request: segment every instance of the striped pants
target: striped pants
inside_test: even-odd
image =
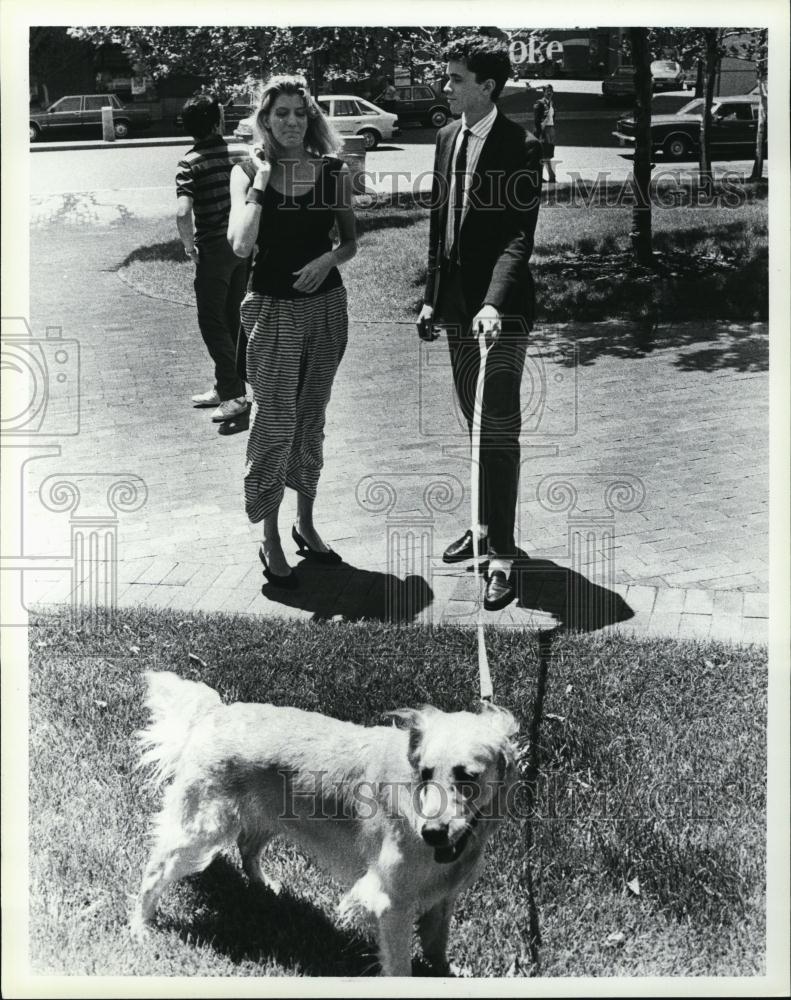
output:
[[[300,299],[280,299],[252,292],[248,293],[241,306],[241,318],[248,339],[247,356],[247,378],[254,390],[244,486],[246,512],[250,521],[256,524],[278,509],[287,486],[311,498],[315,497],[322,464],[325,416],[335,375],[346,348],[348,327],[346,291],[342,286],[323,293]]]

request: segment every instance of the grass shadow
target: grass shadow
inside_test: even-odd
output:
[[[337,927],[320,908],[309,901],[292,895],[285,886],[279,896],[258,885],[250,885],[240,871],[228,858],[220,856],[203,872],[186,882],[194,896],[189,924],[180,924],[175,928],[184,942],[196,937],[210,942],[213,948],[234,962],[274,960],[286,967],[310,976],[362,976],[379,970],[373,942]]]

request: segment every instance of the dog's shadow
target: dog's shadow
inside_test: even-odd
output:
[[[378,974],[379,969],[376,946],[373,941],[352,930],[345,930],[335,925],[321,909],[309,901],[290,894],[286,887],[277,895],[264,887],[250,884],[236,865],[222,854],[204,872],[184,881],[192,895],[189,921],[171,925],[183,941],[205,940],[234,963],[275,961],[286,968],[308,976],[356,977]]]

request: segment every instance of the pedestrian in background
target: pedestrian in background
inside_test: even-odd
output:
[[[554,93],[552,85],[546,85],[543,89],[543,97],[534,104],[534,111],[535,135],[542,141],[542,158],[547,170],[547,182],[556,183],[556,177],[553,162],[556,138],[556,112],[553,99]]]
[[[299,584],[285,557],[279,533],[278,515],[286,486],[297,492],[297,518],[291,534],[300,554],[319,563],[340,563],[340,556],[325,544],[314,525],[313,510],[322,465],[325,416],[334,378],[346,348],[348,323],[346,291],[337,268],[356,254],[356,235],[350,172],[336,154],[342,143],[311,96],[303,76],[277,76],[265,86],[253,126],[254,143],[251,160],[234,168],[231,178],[232,205],[227,236],[235,253],[245,259],[257,242],[259,248],[241,313],[247,340],[247,377],[254,392],[244,489],[247,515],[252,523],[263,522],[263,539],[259,554],[268,583],[291,589]],[[334,248],[330,232],[336,225],[340,241]]]
[[[380,98],[380,105],[383,110],[392,113],[397,113],[398,92],[391,77],[387,77],[385,83],[385,88]]]
[[[221,134],[221,107],[216,97],[204,94],[188,99],[182,111],[184,126],[196,142],[179,163],[176,179],[178,229],[186,254],[195,264],[194,286],[200,332],[215,366],[215,384],[211,390],[192,396],[192,402],[199,407],[215,407],[210,419],[217,423],[236,420],[249,411],[245,383],[236,370],[236,350],[240,324],[240,304],[244,295],[247,276],[247,261],[238,257],[228,245],[227,232],[230,207],[230,176],[234,164],[244,158],[243,154],[232,155]]]

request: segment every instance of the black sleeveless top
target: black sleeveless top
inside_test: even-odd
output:
[[[296,277],[293,273],[312,260],[331,250],[333,245],[330,232],[335,222],[334,210],[338,205],[337,197],[339,174],[344,161],[324,156],[314,187],[301,195],[286,195],[277,191],[269,184],[264,192],[257,241],[258,250],[249,287],[254,292],[280,298],[295,299],[308,297],[308,294],[292,288]],[[321,294],[342,285],[342,279],[337,268],[333,267],[322,284],[312,295]],[[251,160],[240,165],[251,180],[255,178],[255,168]]]

